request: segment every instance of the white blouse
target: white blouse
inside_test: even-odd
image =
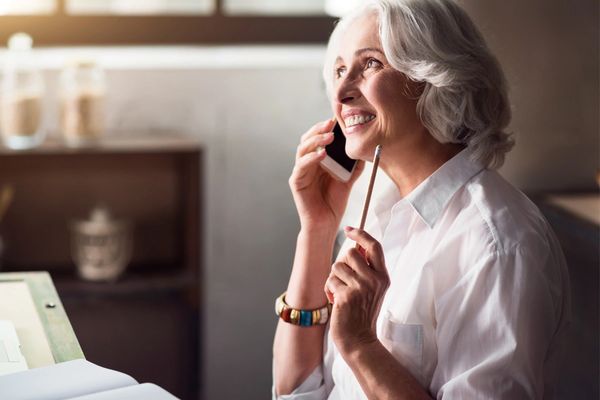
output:
[[[560,247],[548,224],[534,204],[493,170],[487,170],[471,161],[467,148],[446,163],[404,198],[394,189],[385,194],[374,208],[367,231],[382,243],[391,282],[377,321],[377,335],[383,344],[404,367],[437,399],[530,399],[553,398],[562,336],[570,311],[570,302],[567,269]],[[325,339],[323,363],[290,395],[278,396],[273,392],[273,399],[318,400],[343,400],[366,399],[364,392],[327,332]],[[354,244],[347,241],[340,252]]]

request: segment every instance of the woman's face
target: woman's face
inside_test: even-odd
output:
[[[389,65],[382,48],[378,31],[378,23],[376,15],[370,14],[356,20],[346,29],[341,38],[333,73],[334,77],[332,106],[337,119],[340,123],[347,139],[346,150],[350,157],[356,159],[371,160],[376,146],[380,143],[384,148],[410,146],[411,140],[422,133],[423,127],[417,115],[416,108],[419,85]]]

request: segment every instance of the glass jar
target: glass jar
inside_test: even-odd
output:
[[[114,281],[123,273],[131,258],[132,246],[132,230],[130,221],[114,220],[107,209],[103,207],[96,207],[92,211],[89,219],[71,222],[72,252],[72,257],[78,269],[79,276],[83,279],[93,281]]]
[[[62,71],[60,79],[60,125],[63,136],[68,145],[77,146],[91,144],[101,137],[104,131],[104,111],[106,91],[106,81],[104,71],[94,61],[77,61],[70,64]]]
[[[25,149],[37,146],[43,141],[45,134],[42,128],[44,84],[41,73],[37,68],[31,51],[33,42],[32,38],[24,33],[17,33],[10,37],[8,43],[8,50],[3,69],[2,80],[0,86],[0,130],[3,142],[7,147],[15,149]]]

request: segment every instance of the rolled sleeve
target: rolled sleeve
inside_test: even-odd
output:
[[[272,388],[272,400],[323,400],[327,399],[327,392],[323,377],[322,366],[318,366],[308,377],[303,383],[290,394],[277,396],[274,384]]]

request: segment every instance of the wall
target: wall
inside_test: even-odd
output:
[[[562,1],[530,0],[526,1],[510,0],[500,2],[490,1],[465,0],[463,5],[476,22],[504,67],[510,84],[514,113],[512,127],[517,139],[517,146],[510,154],[502,173],[518,186],[529,190],[593,188],[595,171],[600,167],[598,160],[599,148],[598,92],[599,84],[599,61],[598,0]]]
[[[271,346],[276,320],[273,310],[274,299],[285,287],[289,274],[298,223],[287,183],[293,164],[295,149],[300,136],[315,121],[329,118],[329,113],[320,78],[319,64],[324,49],[320,48],[292,48],[268,50],[269,63],[246,60],[264,57],[262,49],[254,49],[251,53],[231,56],[235,51],[192,49],[160,49],[131,49],[131,54],[120,54],[121,50],[79,49],[85,53],[93,53],[105,65],[109,87],[107,123],[112,135],[132,135],[157,130],[175,131],[200,137],[206,146],[205,185],[205,238],[203,299],[204,305],[202,359],[203,363],[202,390],[205,399],[264,398],[269,397],[271,381]],[[55,50],[40,51],[41,62],[46,65],[45,78],[48,85],[45,122],[51,136],[56,136],[56,81],[61,60],[77,53],[74,49],[57,57]],[[166,65],[160,60],[179,56],[179,63]],[[279,51],[286,63],[277,61]],[[127,62],[121,56],[132,58]]]
[[[287,182],[299,136],[314,122],[328,117],[329,113],[320,78],[320,65],[323,48],[201,49],[197,48],[144,50],[140,49],[88,50],[105,61],[111,89],[108,122],[111,129],[130,132],[161,128],[196,135],[205,140],[207,152],[206,178],[204,302],[203,389],[206,399],[268,398],[271,384],[271,348],[276,320],[272,312],[274,299],[287,285],[298,224]],[[468,0],[465,6],[478,22],[506,70],[511,87],[515,114],[511,127],[516,134],[518,144],[501,172],[520,188],[531,190],[589,189],[595,186],[593,178],[598,165],[598,3],[593,1],[528,1],[481,2]],[[55,81],[58,49],[41,52],[48,65],[47,80]],[[47,104],[51,107],[55,85],[50,83]],[[352,204],[360,206],[363,194],[357,193]],[[56,118],[46,120],[49,127],[56,126]]]

